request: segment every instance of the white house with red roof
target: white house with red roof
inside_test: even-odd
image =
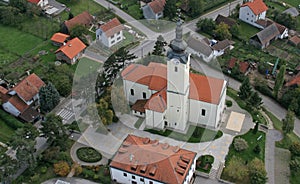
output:
[[[163,17],[163,13],[165,4],[166,4],[166,0],[154,0],[148,3],[144,6],[142,8],[143,14],[146,20],[147,19],[154,19],[156,20],[162,17]]]
[[[60,60],[67,62],[69,64],[75,64],[77,60],[78,59],[80,58],[86,46],[78,37],[74,38],[63,45],[55,52],[56,56],[57,59]]]
[[[268,9],[268,8],[264,2],[262,1],[264,0],[247,0],[249,1],[241,5],[239,12],[239,19],[240,19],[245,22],[259,28],[261,28],[262,27],[255,22],[259,20],[262,19],[264,20],[266,17],[266,13]]]
[[[64,34],[59,32],[57,33],[56,33],[52,36],[50,40],[51,40],[53,45],[56,46],[61,46],[69,40],[70,36],[71,35]]]
[[[177,25],[176,32],[176,37],[170,44],[171,49],[168,53],[168,58],[167,65],[164,64],[151,62],[146,66],[139,64],[132,64],[123,70],[121,74],[123,81],[125,94],[126,98],[133,108],[134,113],[146,116],[146,126],[152,128],[160,128],[158,129],[170,128],[182,131],[186,130],[188,122],[201,125],[206,125],[213,128],[217,128],[221,120],[222,113],[225,106],[226,88],[226,81],[224,80],[191,73],[190,72],[190,55],[185,52],[187,45],[182,39],[182,30],[181,25]],[[144,102],[143,109],[141,107]]]
[[[115,18],[102,25],[99,25],[98,29],[96,31],[96,40],[100,40],[104,46],[105,45],[106,47],[110,47],[120,42],[124,39],[123,32],[124,27],[117,18]]]
[[[39,115],[39,113],[36,109],[37,106],[39,106],[39,91],[41,87],[45,85],[45,84],[35,73],[32,74],[28,76],[11,89],[4,89],[2,86],[1,94],[2,92],[1,96],[3,101],[2,107],[3,105],[3,109],[16,117],[18,117],[27,122],[31,122],[35,120]]]
[[[152,140],[148,138],[140,137],[133,135],[128,135],[125,139],[117,152],[114,156],[110,164],[110,168],[111,178],[114,182],[126,184],[160,184],[164,183],[173,184],[188,184],[192,182],[193,174],[195,172],[196,160],[196,153],[188,150],[182,149],[178,146],[173,146],[166,143],[159,142],[158,140]]]

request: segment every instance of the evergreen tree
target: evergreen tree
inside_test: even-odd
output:
[[[258,132],[259,124],[260,123],[256,122],[253,132],[253,134],[256,134]]]
[[[239,89],[240,91],[238,92],[239,96],[242,100],[246,100],[247,99],[251,96],[253,92],[252,93],[252,89],[249,78],[247,76],[244,81],[242,83]]]
[[[170,20],[171,20],[176,17],[177,9],[176,5],[175,7],[176,3],[176,0],[167,0],[165,5],[164,8],[163,12],[164,16],[168,17],[169,19]]]
[[[254,92],[250,97],[248,101],[249,104],[253,107],[257,109],[259,109],[259,108],[262,104],[262,102],[263,104],[262,99],[257,92]]]
[[[40,90],[39,95],[40,99],[40,103],[41,111],[44,112],[49,112],[60,102],[60,98],[59,94],[54,85],[50,82],[45,86],[43,86]]]
[[[70,12],[69,11],[68,20],[69,20],[73,18],[75,16]]]
[[[274,95],[277,99],[278,96],[278,93],[280,90],[284,82],[284,77],[286,70],[286,66],[287,65],[283,64],[282,65],[280,68],[278,75],[276,76],[275,85],[273,91],[274,89]]]
[[[167,43],[162,36],[163,35],[159,35],[157,38],[157,41],[155,42],[154,51],[152,53],[153,55],[162,56],[163,56],[165,51],[164,46],[168,45],[167,44]]]
[[[100,85],[109,86],[112,84],[117,75],[127,64],[131,63],[131,60],[135,59],[137,57],[133,54],[130,54],[128,50],[125,49],[125,47],[122,47],[118,50],[108,58],[105,62],[103,66],[104,72],[102,73],[102,77],[104,81],[105,82],[100,83]]]
[[[282,129],[284,133],[289,133],[293,131],[294,127],[295,116],[294,112],[289,109],[287,112],[286,117],[282,120],[283,126],[282,124]]]

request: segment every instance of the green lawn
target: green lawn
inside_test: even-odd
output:
[[[161,135],[167,137],[172,138],[176,140],[189,142],[191,143],[195,143],[211,141],[219,138],[224,134],[220,131],[216,132],[216,131],[208,129],[201,127],[190,125],[188,130],[186,134],[184,134],[169,130],[168,129],[164,131],[160,130],[148,129],[144,131],[146,131],[155,134]]]
[[[242,21],[238,21],[239,26],[239,30],[240,36],[243,40],[248,41],[249,41],[250,37],[251,37],[260,31],[258,28],[256,28],[253,26]]]
[[[0,142],[6,143],[11,139],[14,134],[14,130],[11,127],[7,126],[7,125],[1,118],[0,120]],[[7,114],[8,116],[10,115],[8,114]]]
[[[3,26],[0,26],[0,38],[1,36],[0,49],[4,47],[6,51],[7,50],[18,55],[22,55],[34,48],[41,43],[42,43],[43,40],[37,37],[19,30],[15,28]]]
[[[84,76],[88,76],[90,74],[96,73],[96,71],[100,69],[100,68],[103,64],[99,62],[93,60],[85,57],[82,57],[78,62],[75,74],[73,75],[76,77],[80,77],[80,78]]]
[[[298,7],[299,3],[300,4],[299,0],[281,0],[284,2],[292,6],[297,7]]]
[[[281,121],[274,115],[270,112],[264,108],[263,109],[263,110],[267,115],[273,123],[274,128],[278,130],[282,130],[282,121]]]

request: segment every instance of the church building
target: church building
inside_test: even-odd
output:
[[[170,42],[170,49],[167,54],[167,65],[160,63],[151,62],[146,66],[139,64],[132,64],[125,68],[121,74],[123,81],[124,90],[127,101],[132,107],[133,114],[140,116],[145,117],[147,128],[154,128],[161,129],[170,128],[175,130],[184,131],[188,128],[189,123],[217,128],[221,121],[221,117],[225,106],[226,88],[226,81],[224,80],[192,73],[190,71],[190,54],[186,53],[187,44],[182,38],[182,30],[181,23],[178,23],[176,29],[176,38]]]

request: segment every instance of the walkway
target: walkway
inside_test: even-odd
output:
[[[98,183],[90,181],[90,180],[83,179],[79,178],[72,177],[70,178],[55,178],[42,182],[42,184],[55,184],[56,181],[59,180],[63,181],[68,182],[71,184],[98,184]]]

